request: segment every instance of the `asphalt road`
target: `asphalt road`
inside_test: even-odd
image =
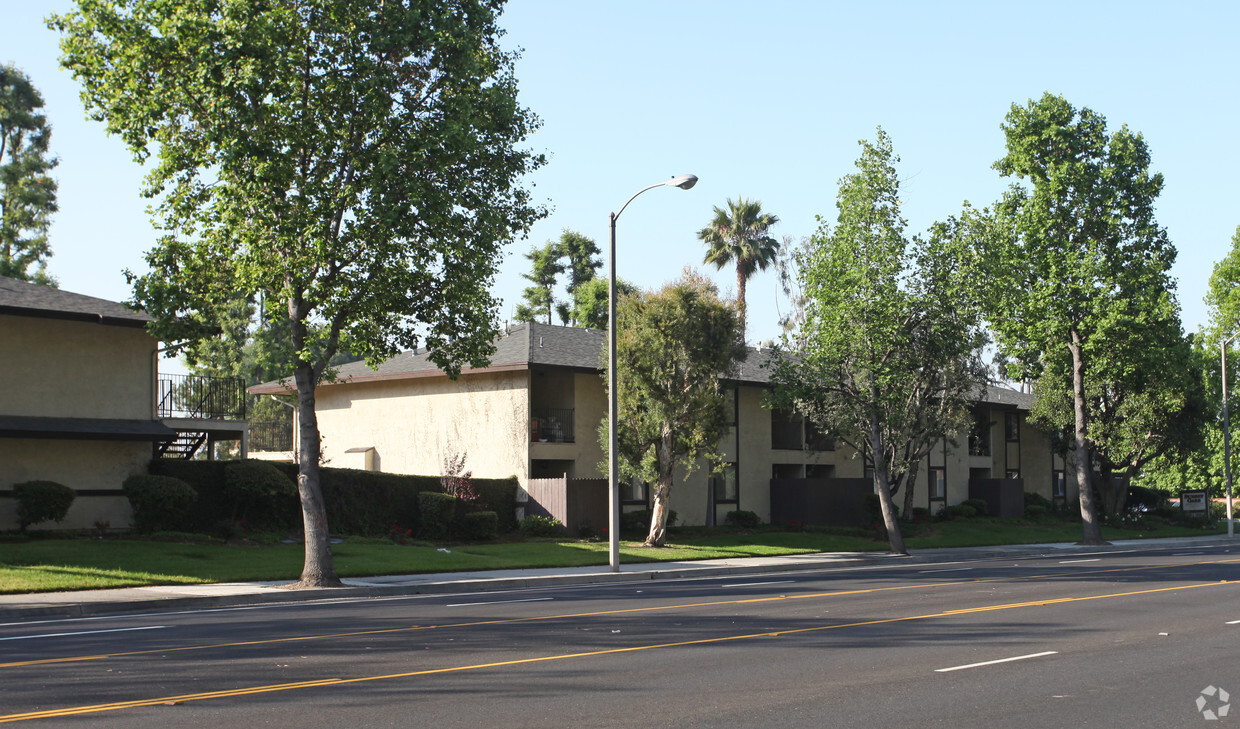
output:
[[[918,564],[907,563],[777,574],[449,595],[415,596],[0,624],[0,721],[70,727],[626,727],[1050,727],[1240,727],[1240,549],[1211,546]],[[1236,715],[1226,712],[1235,691]]]

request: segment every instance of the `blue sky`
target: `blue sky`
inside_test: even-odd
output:
[[[507,319],[519,301],[528,264],[521,254],[571,228],[607,244],[607,215],[645,185],[688,172],[701,178],[694,190],[659,188],[633,202],[618,223],[619,276],[651,288],[677,277],[685,265],[702,267],[703,248],[695,234],[730,197],[750,197],[781,218],[775,237],[812,235],[819,215],[833,221],[838,179],[852,171],[860,138],[872,139],[879,124],[890,134],[901,163],[903,209],[911,235],[958,211],[964,199],[978,206],[993,203],[1007,184],[990,166],[1004,153],[1000,124],[1009,107],[1050,91],[1105,115],[1112,130],[1125,124],[1146,136],[1155,169],[1167,177],[1157,216],[1180,252],[1175,269],[1186,330],[1196,329],[1207,317],[1201,300],[1214,262],[1225,255],[1240,219],[1237,196],[1240,45],[1233,38],[1239,14],[1231,3],[1071,2],[878,2],[607,0],[513,0],[501,20],[508,47],[524,49],[516,68],[523,102],[543,120],[528,146],[549,156],[549,164],[528,182],[553,213],[510,249],[495,285]],[[70,2],[25,3],[6,1],[0,25],[0,58],[27,71],[46,99],[59,166],[60,208],[52,228],[50,271],[66,290],[117,300],[129,297],[122,269],[143,269],[142,254],[155,240],[139,190],[142,170],[100,123],[85,120],[75,81],[58,67],[57,37],[41,21],[49,12],[69,9]],[[750,343],[777,336],[777,286],[774,274],[759,273],[749,284]],[[709,271],[726,293],[735,288],[734,271]]]

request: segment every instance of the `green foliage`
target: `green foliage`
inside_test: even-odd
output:
[[[565,530],[564,525],[556,519],[539,515],[528,515],[520,521],[520,532],[527,537],[542,538],[560,536]]]
[[[1025,507],[1025,515],[1026,519],[1033,521],[1041,520],[1051,514],[1052,510],[1046,506],[1039,503],[1030,504]]]
[[[972,508],[980,515],[987,515],[990,511],[990,505],[985,499],[972,498],[964,500],[964,501],[961,503]]]
[[[546,316],[545,323],[550,324],[555,306],[553,291],[558,275],[564,272],[560,249],[555,243],[549,241],[542,247],[533,249],[524,256],[531,262],[531,273],[521,275],[533,284],[523,291],[524,302],[517,307],[515,318],[519,321],[536,321],[538,317]]]
[[[704,263],[712,264],[719,270],[735,262],[737,277],[737,309],[740,322],[740,339],[745,342],[746,316],[747,311],[746,298],[747,281],[759,270],[766,270],[778,257],[780,246],[778,241],[768,235],[768,230],[779,222],[778,216],[762,212],[760,201],[739,198],[727,200],[727,210],[715,206],[711,223],[698,232],[698,237],[707,247]]]
[[[643,509],[632,511],[623,511],[620,516],[620,528],[622,532],[634,534],[648,532],[653,518],[653,511],[649,509]],[[678,512],[669,508],[665,523],[667,528],[675,527],[678,520]]]
[[[976,517],[980,514],[977,509],[970,505],[963,503],[952,505],[944,508],[940,513],[940,517],[947,520],[956,519],[967,519]]]
[[[134,475],[123,481],[123,489],[133,509],[135,531],[143,533],[177,529],[197,498],[197,493],[188,483],[174,477],[155,475]]]
[[[727,513],[725,517],[725,524],[740,528],[753,528],[763,524],[760,518],[755,512],[744,510],[734,510]]]
[[[1003,176],[1016,179],[992,214],[974,218],[988,270],[987,313],[1012,379],[1034,381],[1039,404],[1033,415],[1051,429],[1069,431],[1077,472],[1085,543],[1100,543],[1089,464],[1099,460],[1122,481],[1189,427],[1179,423],[1194,396],[1186,392],[1184,347],[1170,270],[1177,252],[1155,218],[1155,202],[1163,186],[1163,176],[1150,171],[1150,153],[1143,138],[1124,127],[1108,134],[1104,117],[1087,108],[1076,109],[1063,98],[1047,94],[1039,100],[1012,106],[1003,124],[1008,153],[994,165]]]
[[[298,496],[296,486],[288,476],[270,463],[259,461],[239,461],[229,463],[224,472],[225,493],[233,505],[236,517],[248,519],[254,527],[277,526],[287,523],[289,518],[281,518],[281,514],[297,514]]]
[[[55,286],[55,279],[46,274],[46,261],[51,255],[47,237],[51,216],[57,209],[57,183],[50,173],[60,160],[49,156],[51,128],[41,110],[45,102],[26,74],[11,64],[0,64],[0,275]]]
[[[62,522],[77,495],[72,488],[55,482],[43,480],[36,480],[13,485],[13,493],[16,501],[19,529],[24,532],[29,526],[46,521]]]
[[[719,440],[729,424],[721,381],[745,357],[736,310],[719,299],[716,286],[700,276],[687,270],[682,278],[659,291],[626,297],[617,308],[618,421],[619,469],[624,478],[655,484],[655,513],[647,543],[659,547],[666,525],[660,517],[666,514],[674,469],[679,465],[687,476],[702,461],[717,462]],[[609,437],[605,420],[598,435],[604,452],[608,451]]]
[[[471,541],[487,541],[495,538],[498,533],[498,515],[492,511],[477,511],[464,514],[461,518],[461,536],[465,539]]]
[[[340,534],[383,537],[393,523],[411,525],[419,525],[418,495],[423,492],[438,492],[442,489],[440,476],[401,475],[352,469],[323,468],[322,485],[325,502],[334,516],[333,530]],[[186,516],[181,528],[186,531],[210,532],[223,520],[234,515],[237,504],[226,494],[225,473],[237,462],[158,460],[149,464],[152,474],[174,476],[191,484],[199,494],[194,510]],[[517,484],[516,479],[485,479],[473,478],[472,482],[482,508],[498,513],[500,531],[514,531],[517,527],[515,515]],[[301,532],[300,512],[293,505],[261,515],[262,528]],[[291,464],[268,464],[290,480],[297,477],[297,467]]]
[[[597,278],[587,282],[579,287],[574,294],[574,307],[572,316],[577,326],[602,330],[606,330],[608,319],[608,279]],[[618,278],[616,284],[617,302],[624,297],[636,294],[638,290],[635,285]]]
[[[449,538],[452,534],[459,500],[454,496],[440,492],[425,491],[418,494],[419,523],[420,527],[419,534],[420,538],[431,540],[441,540]]]
[[[803,320],[796,336],[785,336],[783,346],[775,351],[770,404],[804,414],[825,434],[872,456],[883,523],[894,551],[905,552],[892,496],[907,488],[905,504],[911,506],[912,474],[934,446],[965,431],[971,421],[971,402],[984,392],[987,372],[980,353],[985,341],[964,231],[958,220],[936,225],[928,239],[907,239],[900,210],[899,183],[891,140],[880,127],[875,143],[863,141],[856,172],[841,179],[837,202],[838,214],[834,230],[825,222],[795,258],[805,299]]]
[[[218,310],[239,297],[256,297],[287,313],[301,428],[299,485],[306,529],[305,586],[338,585],[328,544],[328,519],[320,482],[320,447],[312,396],[336,352],[349,351],[375,365],[402,350],[425,345],[433,362],[454,378],[464,363],[481,367],[493,351],[498,303],[490,291],[505,245],[524,234],[547,211],[532,204],[520,180],[543,164],[545,158],[518,147],[539,122],[516,101],[515,54],[499,47],[498,4],[467,0],[409,5],[378,0],[276,0],[271,3],[168,3],[163,0],[126,0],[114,3],[81,2],[74,12],[52,16],[48,24],[61,33],[62,64],[81,82],[86,112],[122,138],[140,162],[153,156],[145,190],[166,236],[147,254],[148,274],[131,274],[135,302],[156,320],[151,333],[178,348],[218,334]]]

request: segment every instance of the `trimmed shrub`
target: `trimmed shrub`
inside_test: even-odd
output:
[[[884,522],[881,509],[881,501],[878,494],[870,493],[865,496],[865,503],[867,512],[870,517],[870,521],[871,525],[876,524],[882,525]],[[895,518],[899,520],[900,514],[900,507],[893,501],[892,505]]]
[[[24,532],[31,525],[47,521],[62,522],[76,497],[74,490],[67,486],[51,481],[35,480],[14,485],[13,490],[15,499],[20,530]]]
[[[644,510],[622,512],[620,520],[620,527],[622,532],[645,532],[649,531],[653,515],[653,509],[642,509]],[[678,519],[678,512],[669,508],[666,525],[669,528],[675,525]]]
[[[1129,486],[1125,506],[1127,511],[1148,512],[1155,512],[1168,501],[1168,494],[1164,491],[1147,487]]]
[[[440,540],[448,538],[451,534],[456,515],[458,499],[450,494],[435,491],[418,493],[418,504],[420,515],[420,537],[429,540]]]
[[[556,519],[539,515],[527,515],[521,522],[519,527],[522,534],[528,537],[551,537],[560,536],[565,530],[564,525]]]
[[[494,539],[498,533],[498,515],[492,511],[475,511],[463,515],[461,521],[461,531],[464,538],[471,541],[484,541]]]
[[[725,524],[736,527],[743,528],[753,528],[763,524],[760,518],[755,512],[744,510],[735,510],[727,513],[725,517]]]
[[[971,498],[962,502],[963,505],[967,505],[973,508],[976,513],[975,516],[984,516],[990,514],[990,505],[986,500],[982,499]]]
[[[1024,502],[1027,514],[1029,508],[1035,506],[1039,506],[1043,508],[1045,512],[1054,512],[1054,507],[1053,502],[1040,494],[1035,492],[1026,492],[1024,495]]]
[[[978,516],[978,510],[968,503],[962,503],[947,507],[945,510],[948,519],[963,518],[973,518]]]
[[[331,530],[337,534],[384,537],[392,523],[420,525],[419,493],[443,491],[440,476],[403,475],[341,468],[320,468],[320,484]],[[200,461],[156,460],[150,466],[151,474],[177,477],[190,484],[200,494],[194,509],[186,518],[196,532],[210,532],[223,520],[236,516],[235,504],[226,486],[226,471],[242,463],[261,463],[256,461]],[[497,512],[500,531],[514,531],[517,527],[515,514],[518,485],[514,476],[506,479],[473,479],[473,487],[480,497],[477,507]],[[289,510],[281,506],[264,516],[265,527],[301,531],[300,506],[295,494],[298,471],[296,464],[261,462],[281,473],[294,485]]]
[[[153,475],[137,475],[127,478],[123,484],[123,489],[133,509],[135,531],[142,533],[161,531],[190,531],[183,526],[183,521],[197,498],[197,492],[185,481],[173,477]]]
[[[232,505],[233,513],[236,517],[248,520],[253,528],[282,528],[288,526],[299,513],[299,501],[296,486],[285,474],[271,464],[263,461],[236,461],[228,464],[224,470],[224,491]]]
[[[1038,520],[1044,518],[1049,513],[1050,513],[1047,507],[1039,503],[1027,504],[1025,510],[1025,518],[1032,520]]]

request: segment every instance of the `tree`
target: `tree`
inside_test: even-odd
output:
[[[52,17],[49,24],[62,33],[63,64],[81,81],[87,111],[125,141],[139,160],[156,155],[145,193],[158,199],[156,212],[167,234],[147,256],[150,273],[132,277],[135,301],[156,319],[153,331],[162,341],[187,344],[216,334],[214,313],[240,293],[286,309],[300,432],[299,479],[307,551],[301,586],[337,585],[319,476],[319,441],[314,392],[337,351],[353,352],[373,366],[400,350],[425,345],[435,363],[455,378],[463,362],[481,367],[493,350],[498,305],[489,292],[502,247],[544,214],[517,182],[544,160],[517,147],[538,121],[517,103],[512,54],[499,48],[498,2],[447,0],[408,5],[380,0],[272,0],[254,3],[166,3],[161,0],[80,1],[76,12]]]
[[[737,308],[741,323],[741,336],[744,341],[747,312],[746,295],[747,282],[757,270],[765,270],[775,261],[779,250],[779,243],[766,232],[780,220],[776,216],[761,211],[761,202],[738,198],[737,200],[727,199],[728,210],[714,207],[714,217],[708,226],[699,231],[698,237],[709,247],[703,261],[720,269],[731,263],[735,263],[737,275]]]
[[[557,308],[562,322],[571,326],[581,326],[582,319],[577,306],[578,294],[582,287],[595,280],[596,271],[602,267],[601,251],[594,240],[574,231],[564,230],[559,241],[559,249],[562,257],[566,259],[565,270],[568,274],[568,281],[566,285],[566,291],[573,304],[563,303]]]
[[[575,290],[572,317],[575,326],[602,330],[606,329],[608,320],[608,280],[599,278],[595,278],[583,284]],[[616,284],[616,294],[618,299],[635,293],[639,290],[633,284],[618,278]]]
[[[739,318],[732,306],[720,300],[714,284],[688,269],[682,278],[657,292],[639,293],[622,298],[617,306],[618,438],[618,459],[621,476],[655,484],[653,517],[645,546],[664,546],[674,467],[680,465],[685,476],[694,471],[700,460],[718,461],[717,449],[728,423],[722,380],[745,357],[745,348],[739,337]],[[599,434],[604,451],[608,449],[609,433],[605,420]]]
[[[515,316],[518,321],[535,322],[538,317],[545,316],[547,324],[551,324],[552,313],[555,306],[553,292],[557,278],[564,270],[559,247],[553,242],[549,241],[542,247],[533,249],[524,256],[532,263],[530,274],[521,275],[533,284],[524,290],[524,303],[518,305]]]
[[[958,220],[937,225],[928,239],[905,239],[891,140],[880,127],[875,143],[863,142],[856,173],[842,178],[837,202],[838,218],[833,231],[824,221],[806,249],[795,256],[804,293],[804,317],[797,337],[785,335],[784,345],[775,350],[770,403],[802,413],[826,433],[872,459],[875,487],[892,552],[906,553],[892,498],[903,487],[910,496],[917,467],[935,445],[965,430],[971,422],[970,403],[985,389],[986,369],[980,355],[985,338],[980,325],[980,309],[971,294],[964,237]]]
[[[1093,496],[1091,454],[1096,452],[1094,421],[1101,416],[1098,393],[1151,364],[1142,360],[1168,344],[1167,319],[1176,309],[1169,272],[1176,252],[1154,217],[1154,203],[1162,188],[1163,177],[1149,171],[1149,151],[1143,138],[1124,127],[1108,135],[1104,117],[1086,108],[1076,109],[1062,97],[1045,94],[1040,100],[1013,105],[1002,126],[1008,153],[994,165],[1002,174],[1028,183],[1013,183],[995,209],[994,224],[986,236],[990,268],[987,312],[1012,379],[1054,381],[1069,393],[1072,410],[1072,451],[1080,497],[1084,544],[1103,544]],[[1065,371],[1064,378],[1042,379],[1044,371]],[[1052,395],[1044,386],[1042,397]]]
[[[0,275],[55,287],[56,281],[46,273],[46,263],[51,254],[47,238],[51,215],[57,211],[57,182],[49,175],[59,160],[48,156],[51,131],[42,110],[44,101],[27,76],[13,65],[0,64]]]

